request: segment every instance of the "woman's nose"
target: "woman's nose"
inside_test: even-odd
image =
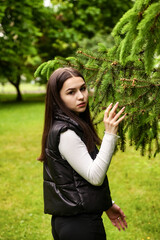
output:
[[[78,91],[78,99],[84,99],[84,97],[81,91]]]

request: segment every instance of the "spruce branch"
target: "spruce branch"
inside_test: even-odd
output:
[[[89,58],[99,61],[105,61],[112,62],[112,61],[105,58],[95,57],[86,53],[81,50],[79,50],[78,49],[77,54],[81,54],[88,58]]]
[[[115,45],[112,49],[104,50],[100,52],[94,53],[88,50],[78,50],[76,53],[76,57],[72,57],[58,60],[61,66],[70,66],[80,70],[85,78],[89,88],[94,90],[90,102],[93,115],[93,119],[96,125],[102,122],[102,116],[101,111],[105,109],[109,103],[119,101],[119,108],[125,106],[127,115],[124,122],[124,125],[120,127],[120,136],[123,140],[120,145],[120,148],[124,150],[125,144],[125,134],[129,133],[130,143],[135,145],[137,149],[140,148],[143,155],[147,149],[150,158],[153,148],[155,155],[160,152],[159,128],[160,110],[160,71],[158,54],[160,54],[160,45],[159,41],[160,25],[159,17],[160,17],[159,7],[150,7],[156,0],[150,0],[144,1],[140,0],[135,2],[134,8],[125,14],[114,29],[113,34],[115,38]],[[44,65],[37,72],[42,72],[43,68],[52,67],[51,62],[48,66]],[[44,73],[49,75],[50,71],[48,70]],[[151,148],[154,142],[155,147]]]
[[[139,80],[135,78],[131,79],[121,78],[120,81],[127,82],[132,82],[132,85],[126,85],[122,84],[123,87],[126,88],[134,88],[132,87],[137,88],[141,88],[156,87],[160,87],[160,84],[155,84],[152,82],[141,80]],[[148,83],[148,85],[140,85],[142,86],[136,85],[136,82],[144,83]]]

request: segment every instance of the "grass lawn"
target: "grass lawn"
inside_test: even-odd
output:
[[[0,240],[51,240],[50,216],[43,214],[43,185],[42,164],[35,159],[39,156],[40,149],[41,135],[43,126],[44,108],[43,100],[44,95],[24,95],[25,102],[21,103],[12,102],[14,96],[1,95],[0,112],[0,177],[1,181],[0,188]],[[125,153],[117,152],[113,159],[108,173],[113,200],[123,209],[127,217],[128,225],[128,230],[124,232],[120,232],[111,225],[105,214],[103,216],[104,222],[109,240],[160,240],[160,223],[159,219],[160,211],[160,174],[159,155],[154,159],[149,159],[146,157],[141,157],[139,153],[129,146]],[[5,101],[6,97],[10,99],[10,102]]]

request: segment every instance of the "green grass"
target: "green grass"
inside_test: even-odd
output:
[[[0,173],[1,182],[0,189],[0,224],[1,228],[0,235],[0,239],[11,240],[18,240],[27,239],[29,240],[52,239],[50,232],[50,217],[43,214],[42,170],[42,164],[36,160],[40,151],[40,145],[43,122],[44,103],[40,102],[25,102],[21,104],[17,103],[6,103],[0,104]]]
[[[0,240],[52,240],[50,221],[50,216],[43,214],[43,185],[42,164],[36,160],[40,151],[41,136],[43,125],[44,105],[43,101],[44,95],[24,95],[25,102],[21,103],[11,102],[14,97],[12,96],[9,97],[10,101],[6,101],[9,96],[1,96],[0,111],[0,177],[1,181],[0,188]],[[121,207],[127,216],[128,228],[125,232],[118,232],[111,224],[105,214],[103,217],[105,226],[108,237],[108,240],[141,240],[143,239],[160,240],[160,223],[159,219],[160,207],[160,176],[159,155],[154,159],[150,159],[143,157],[131,147],[127,147],[126,153],[117,152],[113,159],[108,173],[113,200]]]

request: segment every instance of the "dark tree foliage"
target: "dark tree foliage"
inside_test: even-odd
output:
[[[97,0],[99,1],[60,1],[52,0],[52,7],[44,7],[43,0],[37,1],[26,0],[22,1],[6,0],[1,0],[0,7],[0,82],[9,82],[14,85],[17,91],[17,99],[18,101],[22,100],[20,89],[20,84],[22,79],[28,81],[32,80],[34,69],[42,62],[52,59],[56,56],[66,57],[73,54],[78,47],[82,44],[82,40],[87,39],[92,42],[91,36],[93,37],[99,33],[100,37],[106,32],[111,30],[115,22],[117,22],[120,17],[131,5],[131,1],[124,0],[122,1],[117,0],[111,1]],[[46,82],[45,78],[41,82]],[[111,17],[111,12],[113,13]]]
[[[78,36],[80,32],[85,37],[91,38],[99,31],[104,34],[109,33],[110,33],[113,28],[115,25],[125,12],[133,6],[133,2],[130,0],[94,0],[90,1],[86,0],[77,1],[73,0],[68,0],[58,1],[52,0],[53,4],[57,3],[57,13],[60,19],[66,27],[67,29],[71,29],[74,28],[77,32],[77,36]]]
[[[21,2],[12,0],[1,1],[0,24],[1,22],[0,29],[1,34],[0,39],[0,79],[5,79],[15,86],[17,93],[17,100],[21,102],[22,98],[19,87],[22,77],[26,79],[32,79],[31,71],[33,73],[34,69],[34,65],[41,63],[39,57],[37,53],[36,43],[37,39],[41,34],[38,28],[35,24],[33,20],[33,13],[34,9],[39,8],[43,8],[43,1],[38,1],[25,0]]]

